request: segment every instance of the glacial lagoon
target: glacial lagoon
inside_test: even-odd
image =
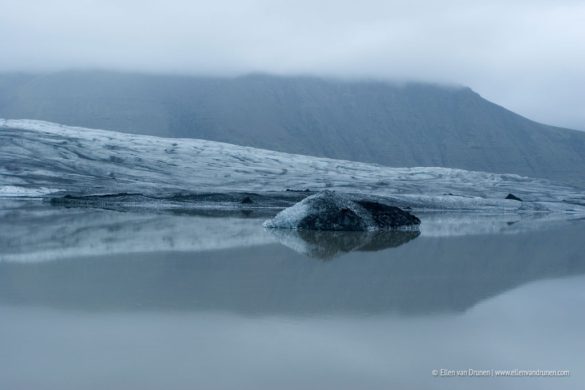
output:
[[[261,228],[266,215],[254,213],[154,213],[51,207],[44,203],[4,202],[0,222],[0,388],[5,389],[275,389],[493,389],[573,389],[585,387],[585,377],[581,376],[585,338],[585,263],[584,248],[585,220],[526,220],[511,216],[480,215],[463,217],[444,214],[424,215],[420,232],[398,232],[376,235],[358,233],[316,234],[296,232],[274,232]],[[433,376],[433,370],[569,370],[569,377],[473,377]]]

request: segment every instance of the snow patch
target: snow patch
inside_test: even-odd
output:
[[[41,197],[53,193],[63,191],[59,189],[54,189],[42,187],[36,188],[31,188],[15,186],[9,186],[0,186],[0,197]]]

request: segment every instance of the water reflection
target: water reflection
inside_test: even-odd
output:
[[[213,211],[186,214],[153,210],[149,212],[126,212],[92,208],[74,208],[54,207],[38,202],[15,202],[7,204],[4,200],[0,205],[0,261],[21,262],[33,262],[58,260],[64,258],[149,252],[180,251],[209,251],[228,248],[269,244],[275,240],[261,228],[261,223],[267,217],[243,218],[241,212]]]
[[[124,211],[94,208],[75,208],[53,207],[40,202],[3,200],[0,206],[0,261],[19,262],[37,262],[89,256],[111,255],[150,252],[195,252],[256,246],[279,242],[303,255],[315,258],[329,259],[355,251],[372,251],[398,247],[418,237],[419,231],[369,233],[320,232],[275,230],[269,231],[262,228],[262,223],[269,215],[267,210],[256,210],[249,215],[239,210],[174,210]],[[533,231],[542,231],[566,225],[566,220],[552,220],[545,216],[531,215],[523,217],[517,216],[470,214],[466,215],[436,214],[422,215],[421,235],[427,237],[444,237],[503,234],[516,234]]]
[[[288,317],[319,316],[367,316],[393,313],[401,315],[427,315],[435,313],[457,313],[467,310],[482,301],[529,282],[585,273],[585,258],[582,254],[582,239],[585,235],[585,223],[572,223],[554,229],[507,235],[487,235],[444,237],[418,237],[405,245],[374,251],[353,251],[327,262],[317,261],[279,244],[269,244],[200,251],[177,251],[118,253],[95,256],[71,256],[46,262],[0,262],[0,304],[45,306],[86,311],[91,310],[223,311],[247,315],[283,315]]]
[[[419,230],[399,231],[365,232],[316,231],[304,230],[269,229],[269,231],[279,242],[301,254],[313,258],[329,260],[342,254],[354,251],[377,251],[400,246],[410,241],[419,236]]]
[[[277,237],[261,228],[261,219],[128,213],[76,209],[58,210],[35,207],[24,210],[16,208],[0,214],[0,388],[13,389],[232,389],[357,389],[436,389],[532,389],[542,385],[559,389],[583,388],[582,363],[585,317],[579,308],[585,303],[583,242],[584,222],[556,223],[544,229],[528,229],[487,217],[464,222],[473,229],[462,229],[455,219],[435,219],[419,237],[418,232],[385,235],[283,232]],[[429,373],[434,369],[569,369],[573,374],[568,378],[435,378]],[[307,255],[330,259],[323,262]]]

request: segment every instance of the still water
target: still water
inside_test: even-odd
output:
[[[0,389],[407,389],[576,389],[585,387],[585,221],[558,222],[532,229],[532,222],[486,218],[458,223],[446,217],[423,219],[422,234],[408,232],[380,236],[270,233],[260,227],[262,219],[159,214],[150,215],[91,210],[9,209],[2,214],[0,240]],[[432,370],[466,370],[570,370],[569,377],[433,377]]]

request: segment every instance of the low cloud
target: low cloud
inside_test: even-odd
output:
[[[345,1],[218,0],[211,2],[181,0],[151,1],[123,0],[0,0],[0,71],[51,71],[75,68],[98,68],[163,73],[231,75],[253,72],[430,81],[468,85],[489,99],[536,120],[559,125],[585,129],[585,72],[585,5],[582,1],[560,0],[477,1],[449,0],[441,2],[416,0],[404,1],[381,0]]]

